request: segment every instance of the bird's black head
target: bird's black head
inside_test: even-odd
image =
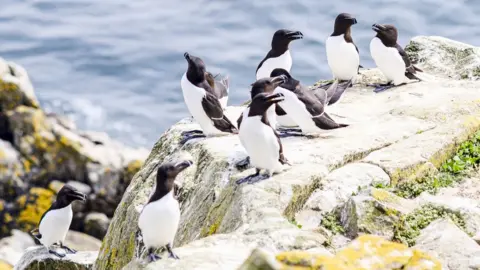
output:
[[[336,17],[334,27],[334,31],[332,35],[332,36],[336,36],[344,34],[350,34],[350,30],[351,26],[357,23],[357,20],[351,14],[347,13],[341,13]]]
[[[281,87],[291,91],[295,90],[299,85],[299,81],[293,78],[290,73],[286,70],[281,68],[277,68],[272,71],[270,76],[273,77],[285,76],[286,79],[284,83],[280,84]]]
[[[56,200],[60,205],[65,206],[69,205],[71,203],[76,200],[82,201],[85,202],[86,200],[86,194],[80,192],[72,186],[65,184],[60,190],[57,195],[57,199]]]
[[[157,190],[162,190],[168,192],[172,190],[174,186],[174,182],[178,174],[193,164],[193,162],[189,160],[179,160],[181,161],[167,162],[160,165],[157,171]]]
[[[263,78],[256,81],[256,82],[251,85],[252,86],[251,93],[251,98],[253,101],[253,99],[257,94],[262,93],[273,93],[276,87],[286,82],[288,78],[284,75],[279,75],[281,76]]]
[[[380,39],[384,45],[388,47],[392,47],[396,46],[398,37],[398,32],[396,27],[392,25],[384,24],[372,24],[372,29],[377,33],[376,37]]]
[[[298,31],[292,31],[284,29],[280,29],[275,32],[272,39],[272,43],[271,45],[273,50],[281,52],[288,50],[288,47],[291,41],[304,38],[302,32]]]
[[[202,59],[198,57],[191,55],[187,52],[183,55],[187,61],[188,65],[187,73],[187,77],[190,82],[195,85],[204,81],[205,79],[206,67]]]
[[[279,93],[268,93],[264,92],[258,94],[254,97],[250,106],[250,108],[248,116],[263,116],[265,117],[266,112],[270,106],[277,103],[282,102],[285,98],[283,94]]]

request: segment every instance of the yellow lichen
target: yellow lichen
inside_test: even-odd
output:
[[[374,188],[372,188],[371,193],[372,197],[379,201],[383,202],[396,203],[399,201],[399,198],[397,197],[385,190]]]
[[[43,214],[51,205],[53,201],[54,195],[52,191],[42,188],[37,188],[35,187],[30,189],[28,193],[19,197],[16,202],[19,208],[22,209],[17,219],[17,222],[21,228],[25,231],[29,231],[37,226],[40,219]]]
[[[13,269],[13,266],[6,262],[2,260],[0,260],[0,270],[9,270]]]

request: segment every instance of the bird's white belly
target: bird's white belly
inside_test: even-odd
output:
[[[185,102],[190,113],[198,123],[201,127],[205,135],[210,135],[221,134],[222,132],[215,128],[212,121],[205,112],[202,105],[202,100],[206,93],[204,89],[197,87],[189,82],[187,78],[185,73],[182,78],[181,82],[181,86]]]
[[[277,120],[277,125],[284,127],[294,127],[299,125],[287,114],[285,115],[280,116],[278,115],[276,116]]]
[[[340,80],[349,80],[356,77],[360,61],[358,53],[353,43],[347,43],[345,40],[343,35],[338,36],[332,36],[327,39],[326,44],[327,60],[330,68],[334,77]]]
[[[39,232],[41,236],[40,242],[44,245],[48,247],[57,242],[60,241],[64,242],[64,240],[69,229],[72,220],[73,214],[71,204],[63,208],[49,211],[44,217],[41,221],[39,228]]]
[[[404,62],[397,49],[395,48],[386,47],[381,41],[381,40],[375,37],[372,40],[370,44],[370,51],[373,58],[377,66],[388,80],[393,82],[396,85],[403,83],[407,80],[405,73],[406,67]]]
[[[227,107],[228,99],[228,94],[227,96],[220,98],[219,101],[222,107],[222,108],[226,108]]]
[[[289,50],[288,49],[285,53],[275,58],[270,58],[263,62],[262,66],[259,68],[256,74],[256,79],[258,80],[262,78],[270,77],[272,71],[277,68],[282,68],[289,72],[291,68],[292,64],[292,60],[291,55]]]
[[[313,120],[311,115],[306,108],[304,103],[300,101],[294,93],[288,90],[281,87],[277,87],[275,92],[280,92],[285,96],[285,100],[281,104],[282,107],[287,113],[298,125],[302,130],[302,132],[309,133],[319,131],[315,124]]]
[[[168,244],[172,244],[177,231],[180,218],[180,211],[178,201],[173,198],[173,193],[171,192],[157,201],[147,204],[144,208],[139,218],[139,228],[141,229],[144,246],[158,248]]]
[[[279,149],[280,149],[277,138],[273,132],[272,128],[267,126],[261,122],[261,117],[258,116],[244,118],[240,128],[239,134],[242,144],[250,157],[250,161],[253,166],[260,169],[265,169],[270,171],[274,171],[280,169],[281,165],[279,161]]]

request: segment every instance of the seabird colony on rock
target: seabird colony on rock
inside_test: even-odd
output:
[[[302,39],[303,32],[280,29],[274,33],[271,43],[271,48],[257,66],[255,80],[251,85],[251,102],[236,121],[237,126],[223,113],[228,101],[229,87],[229,77],[219,78],[208,71],[205,64],[201,58],[185,52],[184,57],[187,62],[187,69],[180,81],[185,102],[190,113],[202,129],[182,132],[181,145],[192,139],[238,134],[240,141],[249,156],[235,165],[240,169],[253,165],[255,173],[237,181],[236,184],[252,183],[269,177],[284,170],[285,165],[291,166],[284,154],[281,137],[298,136],[311,137],[323,130],[346,128],[348,124],[338,123],[325,111],[327,106],[337,103],[345,93],[348,88],[352,86],[361,66],[358,48],[353,41],[351,27],[358,22],[351,14],[341,13],[336,17],[333,32],[326,40],[326,52],[328,65],[333,75],[332,82],[310,89],[299,82],[291,73],[292,59],[289,46],[292,41]],[[180,218],[179,204],[173,193],[175,179],[180,173],[193,164],[189,159],[160,163],[157,172],[155,187],[149,200],[144,206],[139,216],[138,223],[148,260],[153,261],[160,259],[155,250],[159,248],[165,248],[170,258],[179,259],[172,249]],[[397,43],[398,32],[395,26],[386,24],[373,24],[372,28],[376,33],[370,44],[370,53],[376,64],[387,79],[386,83],[374,85],[374,92],[380,92],[409,83],[411,79],[421,81],[422,70],[413,65],[402,47]],[[37,229],[31,233],[50,253],[60,257],[77,252],[64,245],[65,237],[71,223],[73,214],[71,203],[76,200],[86,202],[86,195],[65,184],[58,194],[56,200],[41,218]],[[60,253],[51,248],[55,245],[67,252]]]

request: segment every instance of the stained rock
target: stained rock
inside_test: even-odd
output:
[[[21,193],[22,190],[25,189],[25,184],[23,183],[21,178],[24,174],[24,167],[20,160],[22,160],[19,154],[10,142],[4,141],[0,139],[0,198],[8,200],[11,200]]]
[[[93,212],[86,215],[84,223],[85,229],[84,229],[86,233],[95,237],[99,239],[103,239],[107,231],[110,221],[108,217],[105,215],[106,214]]]
[[[448,270],[461,269],[476,269],[472,267],[478,266],[478,258],[480,258],[480,246],[458,227],[449,219],[440,219],[433,222],[426,228],[422,230],[421,234],[417,239],[415,247],[426,251],[436,255],[442,263],[443,267]]]
[[[45,247],[41,246],[37,246],[28,248],[15,266],[15,270],[34,270],[41,269],[64,270],[88,270],[93,268],[93,264],[97,256],[97,252],[91,251],[80,251],[75,254],[67,254],[64,258],[60,258],[54,255],[48,253]]]

